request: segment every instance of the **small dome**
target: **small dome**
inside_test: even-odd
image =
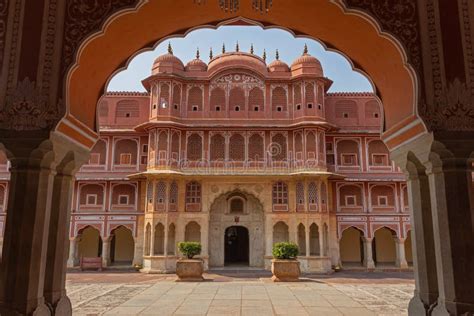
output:
[[[302,56],[299,57],[292,63],[291,70],[295,75],[302,74],[309,74],[316,75],[323,78],[323,70],[320,61],[316,58],[312,56],[305,52]]]
[[[188,71],[192,72],[194,71],[196,72],[207,71],[207,64],[201,60],[197,58],[188,62],[185,68],[187,72]]]
[[[268,68],[270,72],[289,72],[290,70],[289,66],[284,62],[278,59],[276,59],[268,65]]]
[[[178,71],[184,71],[184,65],[182,61],[171,53],[167,53],[167,54],[162,55],[155,59],[153,66],[152,71],[153,74],[160,73],[164,73]]]
[[[242,67],[258,72],[264,75],[267,73],[267,69],[265,63],[263,59],[255,55],[247,53],[241,52],[234,52],[230,53],[224,53],[213,58],[209,63],[208,73],[213,74],[219,72],[225,69],[233,68],[233,69]]]

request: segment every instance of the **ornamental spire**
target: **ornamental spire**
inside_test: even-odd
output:
[[[200,59],[200,51],[198,46],[196,53],[196,59]]]
[[[169,42],[168,45],[168,53],[172,55],[173,55],[173,50],[171,44],[171,42]]]
[[[239,42],[237,40],[236,45],[236,49],[235,47],[236,52],[239,52],[240,50]]]
[[[213,52],[212,47],[210,47],[209,58],[211,61],[213,58]]]
[[[253,54],[254,54],[254,47],[252,42],[250,49],[250,53]]]
[[[308,48],[306,43],[305,42],[304,48],[303,55],[307,55],[308,53]]]
[[[226,52],[225,43],[223,43],[222,48],[222,54],[224,54]]]
[[[263,59],[266,63],[266,58],[267,58],[266,54],[266,50],[264,48],[262,59],[263,57]]]
[[[280,56],[279,55],[279,51],[280,50],[276,49],[276,53],[275,56],[276,60],[279,60]]]

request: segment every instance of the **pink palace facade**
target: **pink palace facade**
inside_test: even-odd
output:
[[[103,96],[98,110],[101,138],[93,149],[89,162],[80,169],[75,184],[71,214],[69,267],[77,266],[81,257],[101,257],[104,265],[141,264],[144,272],[173,272],[178,254],[175,245],[180,241],[200,241],[203,246],[201,257],[208,268],[235,265],[269,268],[272,245],[280,241],[293,241],[299,245],[302,270],[306,272],[328,272],[337,265],[343,268],[407,268],[411,263],[410,220],[404,176],[389,158],[388,150],[380,139],[382,114],[379,100],[372,93],[326,93],[333,82],[324,76],[320,62],[306,52],[289,66],[279,59],[268,64],[255,54],[236,51],[215,56],[208,64],[197,58],[185,64],[170,52],[155,59],[150,77],[142,80],[147,92],[111,92]],[[8,188],[8,163],[4,156],[0,162],[0,231],[3,236]]]

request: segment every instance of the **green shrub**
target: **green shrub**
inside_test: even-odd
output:
[[[179,251],[189,259],[191,259],[195,256],[200,254],[201,252],[201,243],[197,242],[180,242],[179,244],[178,242],[178,247]]]
[[[277,259],[292,259],[296,258],[299,252],[298,246],[294,243],[290,242],[280,242],[275,244],[274,243],[272,253],[274,258]]]

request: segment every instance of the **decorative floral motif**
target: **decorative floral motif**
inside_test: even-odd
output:
[[[436,101],[434,110],[429,112],[428,115],[433,130],[453,130],[455,131],[472,130],[474,123],[474,98],[471,93],[466,84],[458,79],[455,79],[444,92]]]
[[[19,131],[36,130],[51,128],[57,123],[60,118],[58,107],[52,108],[48,106],[48,98],[37,89],[34,82],[30,81],[29,78],[25,78],[23,81],[19,82],[15,90],[9,92],[6,101],[5,111],[2,111],[0,115],[0,127]]]
[[[136,6],[140,0],[72,0],[67,2],[66,14],[64,30],[64,39],[62,63],[62,74],[65,74],[73,62],[79,46],[86,37],[92,33],[97,32],[107,19],[114,13],[120,10]]]
[[[394,36],[404,45],[409,57],[408,61],[415,69],[420,76],[422,75],[422,59],[421,44],[418,21],[418,12],[416,0],[380,0],[376,1],[370,0],[344,0],[347,6],[350,8],[363,10],[375,18],[382,28],[382,30],[389,33]]]

